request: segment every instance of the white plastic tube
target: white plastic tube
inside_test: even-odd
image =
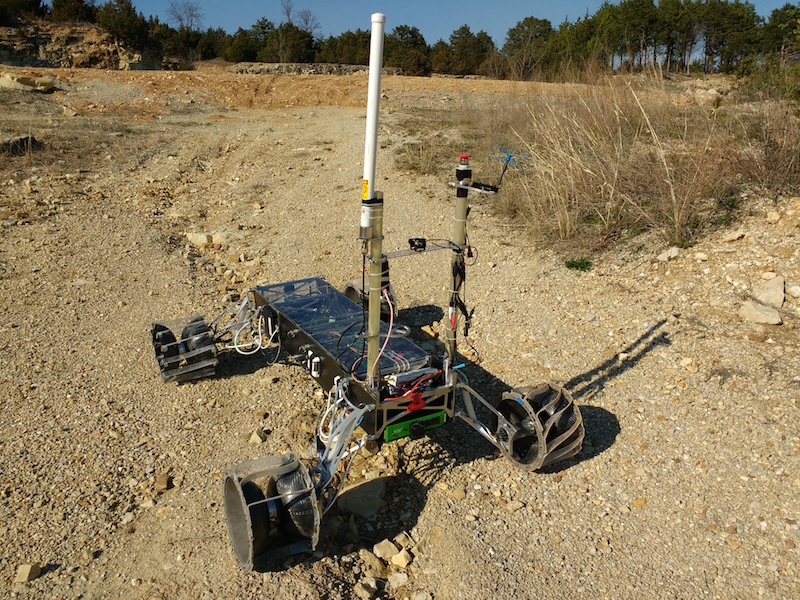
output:
[[[382,62],[384,42],[384,30],[386,18],[383,13],[373,13],[371,19],[372,26],[371,35],[368,96],[365,147],[364,169],[362,193],[362,200],[368,200],[374,198],[375,191],[374,187],[376,164],[377,138],[381,83]],[[362,222],[362,226],[370,226]]]
[[[367,366],[376,364],[379,355],[380,335],[380,312],[382,237],[383,201],[380,193],[375,190],[375,178],[382,63],[384,40],[385,15],[381,13],[374,13],[371,18],[372,25],[370,49],[369,79],[365,144],[364,174],[362,190],[361,225],[360,237],[365,241],[364,251],[369,250],[370,264],[368,307],[368,323]],[[368,371],[367,376],[369,385],[374,388],[379,377]]]

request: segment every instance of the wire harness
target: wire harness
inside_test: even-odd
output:
[[[356,429],[366,413],[374,410],[375,404],[355,406],[347,396],[349,380],[337,376],[327,398],[326,407],[321,411],[316,428],[317,437],[312,444],[311,457],[317,461],[316,466],[311,469],[311,474],[315,482],[318,497],[327,496],[323,512],[327,512],[334,502],[346,480],[352,460],[358,452],[373,437],[367,436],[351,444]],[[336,475],[340,462],[348,456],[350,457],[342,475],[336,484]]]
[[[240,301],[228,307],[212,322],[211,326],[215,334],[215,341],[224,344],[224,348],[233,350],[242,355],[249,356],[266,349],[275,343],[279,343],[278,354],[280,353],[280,346],[279,331],[277,327],[265,327],[266,323],[262,308],[256,306],[251,298],[255,288],[250,288],[245,292]]]

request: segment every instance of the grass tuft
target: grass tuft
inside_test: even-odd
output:
[[[569,269],[582,271],[587,272],[591,270],[593,265],[591,261],[584,257],[574,259],[570,259],[565,261],[565,266]]]

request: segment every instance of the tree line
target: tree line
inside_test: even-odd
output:
[[[408,75],[427,75],[433,72],[458,75],[485,75],[498,78],[554,80],[592,68],[633,71],[655,66],[667,72],[744,73],[760,64],[791,61],[800,50],[800,4],[787,4],[773,11],[766,20],[759,16],[751,3],[732,0],[622,0],[618,3],[604,2],[595,13],[553,26],[549,20],[528,16],[509,30],[500,48],[485,31],[473,32],[467,23],[452,32],[448,39],[429,44],[415,26],[399,25],[386,36],[384,65],[398,68]],[[202,16],[197,5],[190,1],[170,1],[168,12],[171,24],[138,12],[131,0],[111,0],[101,4],[91,0],[54,0],[48,5],[39,0],[0,0],[0,24],[12,24],[35,16],[61,22],[94,22],[134,48],[189,61],[219,58],[232,61],[369,64],[369,31],[358,29],[330,37],[318,36],[319,24],[309,10],[296,11],[292,0],[282,0],[283,20],[278,24],[261,17],[249,28],[229,34],[220,28],[200,29]]]

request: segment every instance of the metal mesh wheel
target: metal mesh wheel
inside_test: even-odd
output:
[[[537,387],[521,387],[505,393],[495,407],[506,420],[509,426],[499,423],[499,419],[493,418],[494,431],[504,447],[507,458],[518,467],[529,470],[535,470],[573,456],[580,450],[584,436],[584,429],[580,411],[567,390],[548,384],[543,384]]]

